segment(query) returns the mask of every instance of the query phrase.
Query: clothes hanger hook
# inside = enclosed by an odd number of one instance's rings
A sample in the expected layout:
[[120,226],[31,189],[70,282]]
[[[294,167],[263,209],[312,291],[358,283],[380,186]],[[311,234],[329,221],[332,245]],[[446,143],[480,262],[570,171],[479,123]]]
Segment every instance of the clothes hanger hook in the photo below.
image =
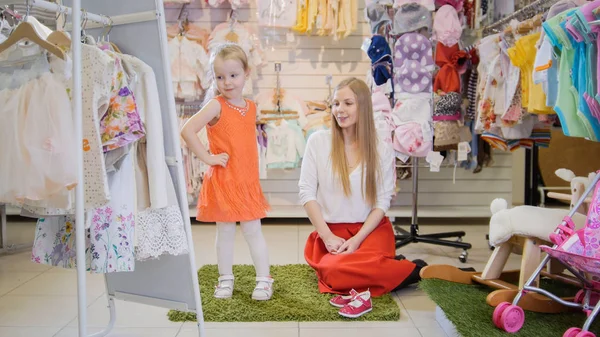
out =
[[107,39],[109,39],[110,32],[112,31],[114,22],[112,18],[108,16],[107,15],[108,23],[108,30],[106,34]]
[[31,8],[31,4],[30,0],[26,0],[26,14],[24,20],[26,23],[28,18],[29,17]]
[[63,11],[64,19],[62,27],[63,32],[64,31],[66,26],[68,15],[68,11],[66,7],[63,7]]

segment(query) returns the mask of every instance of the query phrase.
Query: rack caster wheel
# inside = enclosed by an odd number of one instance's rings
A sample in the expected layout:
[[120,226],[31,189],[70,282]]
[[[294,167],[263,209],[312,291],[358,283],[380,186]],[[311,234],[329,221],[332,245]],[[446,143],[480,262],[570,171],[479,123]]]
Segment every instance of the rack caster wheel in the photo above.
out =
[[462,252],[459,257],[459,261],[463,263],[466,263],[467,261],[468,256],[468,252],[466,250]]

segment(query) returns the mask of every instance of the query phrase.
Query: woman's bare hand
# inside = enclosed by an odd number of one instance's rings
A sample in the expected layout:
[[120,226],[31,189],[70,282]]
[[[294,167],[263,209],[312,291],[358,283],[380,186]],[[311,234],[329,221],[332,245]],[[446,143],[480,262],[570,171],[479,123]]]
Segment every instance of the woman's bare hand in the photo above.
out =
[[345,240],[331,233],[325,237],[322,237],[323,243],[324,241],[325,246],[329,253],[335,253],[345,242]]

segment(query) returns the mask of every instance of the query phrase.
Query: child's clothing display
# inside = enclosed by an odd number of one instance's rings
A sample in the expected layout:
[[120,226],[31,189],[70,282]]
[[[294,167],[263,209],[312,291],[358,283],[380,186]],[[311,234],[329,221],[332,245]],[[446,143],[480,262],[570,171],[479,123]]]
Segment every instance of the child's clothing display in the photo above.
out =
[[[214,28],[209,37],[208,48],[209,54],[216,47],[221,44],[227,42],[235,43],[242,47],[248,58],[249,66],[251,70],[251,80],[246,80],[243,92],[244,96],[250,96],[254,94],[254,89],[253,80],[257,79],[258,75],[257,71],[266,64],[266,58],[263,50],[254,30],[251,26],[235,21],[220,23]],[[209,84],[213,79],[209,78]]]
[[[85,36],[85,43],[81,45],[82,59],[82,115],[84,178],[85,244],[86,270],[94,273],[126,272],[135,270],[135,261],[187,253],[188,245],[183,219],[166,161],[161,110],[156,79],[152,68],[133,56],[114,52],[110,46],[95,43],[89,36]],[[0,182],[9,176],[12,182],[29,175],[28,181],[19,185],[20,191],[4,183],[0,189],[0,200],[20,206],[23,216],[38,218],[32,250],[32,262],[75,269],[76,260],[75,233],[75,198],[74,187],[77,183],[76,173],[74,129],[71,113],[72,85],[70,52],[65,60],[43,53],[35,53],[37,46],[28,47],[29,57],[20,57],[22,47],[17,44],[0,53],[0,77],[8,79],[1,82],[0,97],[6,103],[1,105],[0,112],[8,121],[14,121],[16,126],[1,132],[0,136],[10,140],[24,157],[14,156],[0,172]],[[19,174],[10,171],[14,165],[20,166]],[[27,87],[27,96],[20,90]],[[30,177],[33,168],[39,171]],[[34,163],[44,159],[44,164]],[[42,178],[42,185],[35,176]],[[5,186],[11,193],[4,193]]]
[[[73,133],[73,121],[71,104],[65,85],[52,73],[45,54],[41,54],[31,61],[30,67],[24,69],[0,67],[0,115],[3,121],[0,125],[0,142],[5,147],[0,154],[0,159],[4,163],[0,180],[0,202],[15,202],[27,199],[39,201],[60,193],[66,193],[77,184],[75,149],[75,137]],[[58,207],[68,207],[67,200],[62,198],[54,205]]]
[[204,222],[230,222],[254,220],[264,218],[269,206],[263,194],[259,179],[258,150],[256,144],[256,105],[251,100],[246,100],[246,107],[240,107],[234,106],[220,95],[216,99],[222,107],[219,119],[214,125],[207,125],[207,131],[210,153],[214,155],[226,153],[230,156],[226,167],[213,166],[205,173],[198,203],[198,211],[197,220]]
[[186,101],[197,101],[202,97],[204,90],[208,89],[210,83],[208,70],[209,57],[202,45],[189,40],[186,36],[176,36],[169,41],[169,53],[171,65],[171,72],[176,98]]

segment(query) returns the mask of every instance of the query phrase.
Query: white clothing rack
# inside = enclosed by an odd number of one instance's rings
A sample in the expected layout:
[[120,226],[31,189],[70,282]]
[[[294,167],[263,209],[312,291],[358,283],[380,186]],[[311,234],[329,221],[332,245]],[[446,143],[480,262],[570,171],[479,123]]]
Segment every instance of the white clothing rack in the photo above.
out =
[[[122,50],[130,50],[155,71],[159,92],[164,129],[166,158],[173,181],[176,185],[177,196],[184,221],[188,244],[188,255],[162,256],[159,260],[137,261],[135,271],[119,273],[105,274],[106,289],[110,314],[110,320],[105,330],[89,336],[94,337],[106,336],[113,329],[116,319],[114,299],[119,299],[173,309],[195,311],[197,315],[199,337],[205,336],[203,316],[190,220],[185,188],[176,111],[168,57],[166,25],[164,19],[164,5],[162,0],[140,0],[124,2],[120,0],[64,0],[62,5],[41,0],[27,0],[26,5],[68,15],[71,20],[69,27],[71,31],[73,67],[73,112],[76,128],[75,133],[78,144],[82,144],[82,81],[81,44],[82,2],[87,10],[83,18],[92,22],[86,29],[102,28],[108,26],[114,27],[112,41],[120,45]],[[83,149],[79,146],[77,152],[78,182],[76,189],[76,244],[78,311],[78,337],[88,337],[87,327],[86,276],[84,209],[83,177]],[[1,233],[2,245],[6,235],[4,228]],[[3,221],[5,212],[2,212],[0,221]],[[105,14],[93,14],[101,12]]]
[[[29,0],[29,5],[47,10],[49,11],[66,14],[70,16],[73,15],[74,10],[72,9],[76,7],[75,2],[73,2],[73,8],[63,6],[59,4],[42,0]],[[93,22],[102,24],[107,25],[110,23],[110,19],[108,17],[92,13],[86,13],[83,18]],[[82,14],[79,11],[75,11],[80,15]],[[75,22],[75,17],[72,21]],[[80,22],[81,20],[76,21]]]

